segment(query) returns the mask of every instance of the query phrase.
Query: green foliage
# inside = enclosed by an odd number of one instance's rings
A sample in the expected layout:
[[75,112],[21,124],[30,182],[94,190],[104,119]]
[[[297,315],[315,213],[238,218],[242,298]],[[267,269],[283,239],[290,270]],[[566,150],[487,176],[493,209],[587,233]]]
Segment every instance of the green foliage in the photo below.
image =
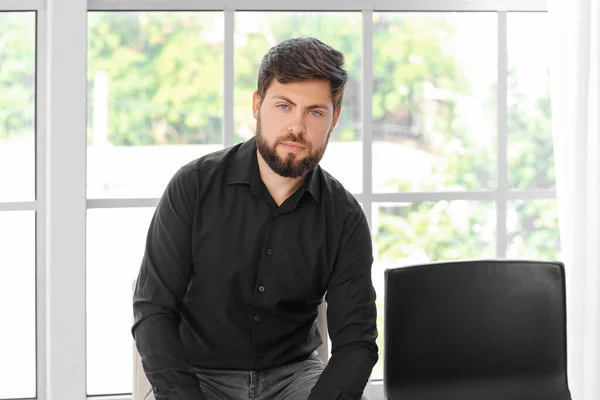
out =
[[513,69],[509,72],[508,84],[512,95],[508,100],[509,117],[508,121],[509,143],[508,163],[509,167],[509,180],[512,188],[524,190],[531,189],[553,188],[555,182],[553,148],[551,141],[551,111],[549,73],[547,75],[548,82],[546,86],[546,91],[538,98],[529,98],[519,91],[519,77],[517,71]]
[[[374,137],[378,138],[377,128],[386,126],[393,131],[389,140],[402,142],[424,150],[433,156],[430,178],[413,186],[404,187],[400,190],[417,190],[434,191],[444,188],[454,190],[475,190],[493,187],[496,179],[492,161],[496,148],[488,143],[483,148],[472,139],[478,134],[457,113],[459,99],[472,97],[469,79],[462,70],[458,56],[453,49],[453,41],[456,34],[456,23],[444,13],[376,13],[374,19],[374,48],[375,52],[373,106]],[[432,89],[439,94],[426,93],[426,88]],[[495,100],[495,91],[488,95]],[[495,101],[490,106],[495,107]]]
[[98,72],[106,72],[109,78],[109,138],[114,145],[197,144],[220,143],[222,122],[223,49],[222,40],[207,39],[204,33],[223,29],[220,13],[153,12],[149,13],[131,12],[108,13],[94,12],[89,14],[89,62],[88,75],[90,105],[94,92],[94,78]]
[[388,123],[406,107],[413,112],[419,111],[423,97],[424,83],[430,81],[435,87],[460,92],[466,89],[467,81],[458,73],[455,58],[446,51],[443,38],[453,34],[453,27],[442,14],[416,15],[397,13],[377,13],[374,17],[374,57],[376,61],[373,65],[373,115],[374,123]]
[[380,259],[393,262],[397,260],[407,259],[416,255],[425,255],[432,260],[449,260],[465,258],[495,257],[495,242],[493,234],[495,227],[494,211],[491,203],[471,202],[462,200],[449,202],[445,201],[401,204],[392,206],[381,205],[378,210],[379,225],[377,247]]
[[31,12],[22,13],[6,12],[0,12],[0,140],[32,134],[34,129],[35,105],[35,13]]
[[[108,140],[118,146],[221,143],[223,120],[223,14],[218,12],[89,12],[88,97],[89,143],[94,143],[94,97],[101,92],[96,77],[105,72],[108,78],[108,99],[104,99],[108,114]],[[473,97],[470,82],[452,45],[457,25],[443,13],[374,13],[373,116],[374,138],[411,146],[432,156],[430,179],[415,186],[401,180],[391,182],[396,191],[431,190],[476,190],[496,187],[496,143],[477,143],[478,134],[460,114],[459,107],[464,98]],[[345,53],[350,78],[343,105],[343,113],[331,141],[355,141],[361,139],[362,33],[361,13],[277,13],[237,12],[234,55],[235,84],[234,101],[234,124],[236,141],[244,140],[253,133],[254,122],[251,111],[251,97],[256,85],[259,62],[271,45],[291,37],[315,36]],[[437,202],[381,207],[378,212],[378,225],[373,230],[379,259],[393,261],[421,253],[433,260],[494,256],[494,204],[481,202]],[[35,13],[0,13],[0,140],[30,133],[34,119]],[[520,93],[518,69],[509,72],[509,180],[515,189],[550,188],[555,184],[550,129],[550,93],[541,93],[535,99]],[[509,211],[518,216],[509,228],[510,254],[555,258],[558,245],[555,207],[553,202],[513,202]],[[496,86],[492,85],[480,111],[490,124],[495,124]],[[449,94],[429,101],[427,89]]]
[[[98,77],[105,73],[108,78],[108,99],[100,99],[108,110],[108,141],[117,146],[221,143],[223,120],[223,14],[218,12],[89,12],[88,84],[88,143],[94,144],[94,98],[102,92]],[[433,159],[427,181],[414,183],[395,178],[388,184],[395,192],[493,189],[497,186],[496,143],[478,141],[479,134],[460,113],[461,102],[472,97],[470,82],[452,45],[457,26],[446,13],[374,13],[372,102],[373,138],[425,151]],[[331,141],[356,141],[361,139],[362,25],[360,13],[278,13],[236,12],[234,46],[234,131],[236,143],[253,135],[254,120],[251,111],[251,97],[256,87],[258,67],[263,56],[272,45],[291,37],[315,36],[343,52],[350,76],[341,116]],[[379,260],[392,263],[414,257],[441,260],[495,257],[496,212],[494,202],[459,201],[379,204],[373,229],[374,245]],[[508,171],[511,188],[523,190],[554,187],[554,173],[549,90],[533,97],[519,91],[519,70],[510,69],[508,79],[509,138]],[[31,133],[34,119],[35,13],[0,13],[0,141]],[[555,201],[518,200],[508,202],[508,257],[555,259],[559,248]],[[491,85],[479,111],[492,127],[496,124],[496,85]],[[383,348],[383,299],[378,299],[379,347]],[[373,376],[381,376],[383,363],[378,363]],[[432,89],[442,96],[430,98]]]

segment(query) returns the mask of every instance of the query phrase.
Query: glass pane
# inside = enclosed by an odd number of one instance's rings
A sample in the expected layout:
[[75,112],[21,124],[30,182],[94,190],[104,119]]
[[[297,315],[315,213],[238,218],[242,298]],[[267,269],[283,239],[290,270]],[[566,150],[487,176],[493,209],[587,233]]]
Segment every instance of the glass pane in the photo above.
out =
[[284,40],[296,37],[314,37],[342,52],[345,57],[345,66],[349,73],[349,80],[343,98],[341,115],[336,127],[332,134],[326,151],[320,165],[337,179],[352,193],[362,192],[361,101],[362,67],[362,25],[361,14],[356,12],[237,12],[235,22],[235,52],[234,56],[235,74],[234,112],[235,128],[235,142],[239,143],[253,137],[255,133],[255,122],[252,111],[252,94],[257,88],[258,70],[263,57],[270,48]]
[[497,17],[495,13],[416,13],[412,12],[394,13],[379,13],[374,13],[373,110],[373,191],[377,193],[391,192],[488,189],[496,185],[496,91],[497,69]]
[[87,315],[87,394],[92,395],[103,395],[132,392],[133,356],[133,339],[130,331],[133,317],[132,304],[133,283],[137,276],[142,259],[148,227],[155,208],[128,208],[126,209],[91,209],[87,211],[87,295],[86,299]]
[[21,201],[30,201],[35,199],[35,77],[36,44],[35,39],[36,16],[34,12],[0,12],[0,189],[0,202]]
[[550,58],[550,47],[554,44],[548,39],[549,35],[548,18],[546,13],[509,13],[507,18],[508,62],[508,90],[507,94],[508,108],[508,174],[510,187],[517,189],[535,189],[554,188],[555,184],[552,132],[551,125],[550,79],[549,73]]
[[496,216],[494,204],[490,202],[456,200],[450,201],[411,203],[397,203],[393,204],[381,203],[374,204],[372,229],[373,235],[375,259],[372,275],[377,297],[380,360],[374,369],[371,379],[383,379],[384,329],[383,321],[384,313],[384,271],[388,268],[437,261],[482,258],[495,258],[495,244]]
[[189,161],[222,148],[223,86],[223,13],[217,12],[90,12],[89,16],[88,121],[88,176],[87,194],[89,198],[160,197],[167,183],[178,168]]
[[35,270],[36,253],[35,242],[35,211],[6,211],[0,213],[0,314],[5,323],[0,331],[0,377],[4,377],[0,386],[0,399],[27,398],[32,398],[36,396],[36,293]]
[[507,258],[539,259],[548,260],[557,260],[561,258],[557,206],[556,199],[546,199],[542,200],[512,200],[507,203],[507,225],[508,239]]

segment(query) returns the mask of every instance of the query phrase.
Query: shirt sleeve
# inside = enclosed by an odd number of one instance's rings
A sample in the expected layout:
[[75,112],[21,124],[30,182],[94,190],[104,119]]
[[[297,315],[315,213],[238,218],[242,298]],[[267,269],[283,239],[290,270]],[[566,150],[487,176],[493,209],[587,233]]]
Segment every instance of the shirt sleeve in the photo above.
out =
[[183,347],[178,328],[181,319],[179,311],[190,280],[192,260],[191,253],[191,237],[194,206],[197,196],[197,184],[194,180],[195,175],[189,168],[183,167],[171,179],[159,201],[148,230],[145,249],[133,297],[134,323],[131,330],[139,353],[145,373],[152,387],[157,400],[193,400],[204,399],[195,373]]
[[374,366],[378,359],[377,334],[377,324],[376,295],[372,284],[371,269],[373,261],[371,237],[367,221],[363,211],[359,210],[348,218],[345,225],[341,248],[326,295],[328,328],[332,343],[332,356],[309,396],[309,400],[341,400],[360,399]]

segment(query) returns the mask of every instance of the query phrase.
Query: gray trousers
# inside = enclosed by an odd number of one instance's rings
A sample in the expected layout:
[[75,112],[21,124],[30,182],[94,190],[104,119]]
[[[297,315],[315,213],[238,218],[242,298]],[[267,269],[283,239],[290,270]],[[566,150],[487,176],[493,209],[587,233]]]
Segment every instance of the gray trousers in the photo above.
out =
[[[196,374],[198,378],[202,392],[208,400],[306,400],[325,367],[325,363],[314,352],[308,359],[294,363],[262,371],[230,370],[196,369]],[[151,392],[146,395],[145,400],[155,400],[154,394]],[[362,400],[369,400],[363,395]]]

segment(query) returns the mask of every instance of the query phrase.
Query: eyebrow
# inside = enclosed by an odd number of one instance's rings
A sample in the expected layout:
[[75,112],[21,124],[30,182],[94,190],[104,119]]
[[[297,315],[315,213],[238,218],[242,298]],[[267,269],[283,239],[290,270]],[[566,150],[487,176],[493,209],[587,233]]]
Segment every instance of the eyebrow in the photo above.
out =
[[[289,103],[293,106],[297,106],[297,104],[287,97],[285,96],[275,95],[271,97],[271,100],[277,100],[277,99],[285,101]],[[328,110],[329,108],[330,107],[326,104],[320,103],[319,104],[315,104],[311,105],[305,107],[305,109],[313,109],[318,108]]]

